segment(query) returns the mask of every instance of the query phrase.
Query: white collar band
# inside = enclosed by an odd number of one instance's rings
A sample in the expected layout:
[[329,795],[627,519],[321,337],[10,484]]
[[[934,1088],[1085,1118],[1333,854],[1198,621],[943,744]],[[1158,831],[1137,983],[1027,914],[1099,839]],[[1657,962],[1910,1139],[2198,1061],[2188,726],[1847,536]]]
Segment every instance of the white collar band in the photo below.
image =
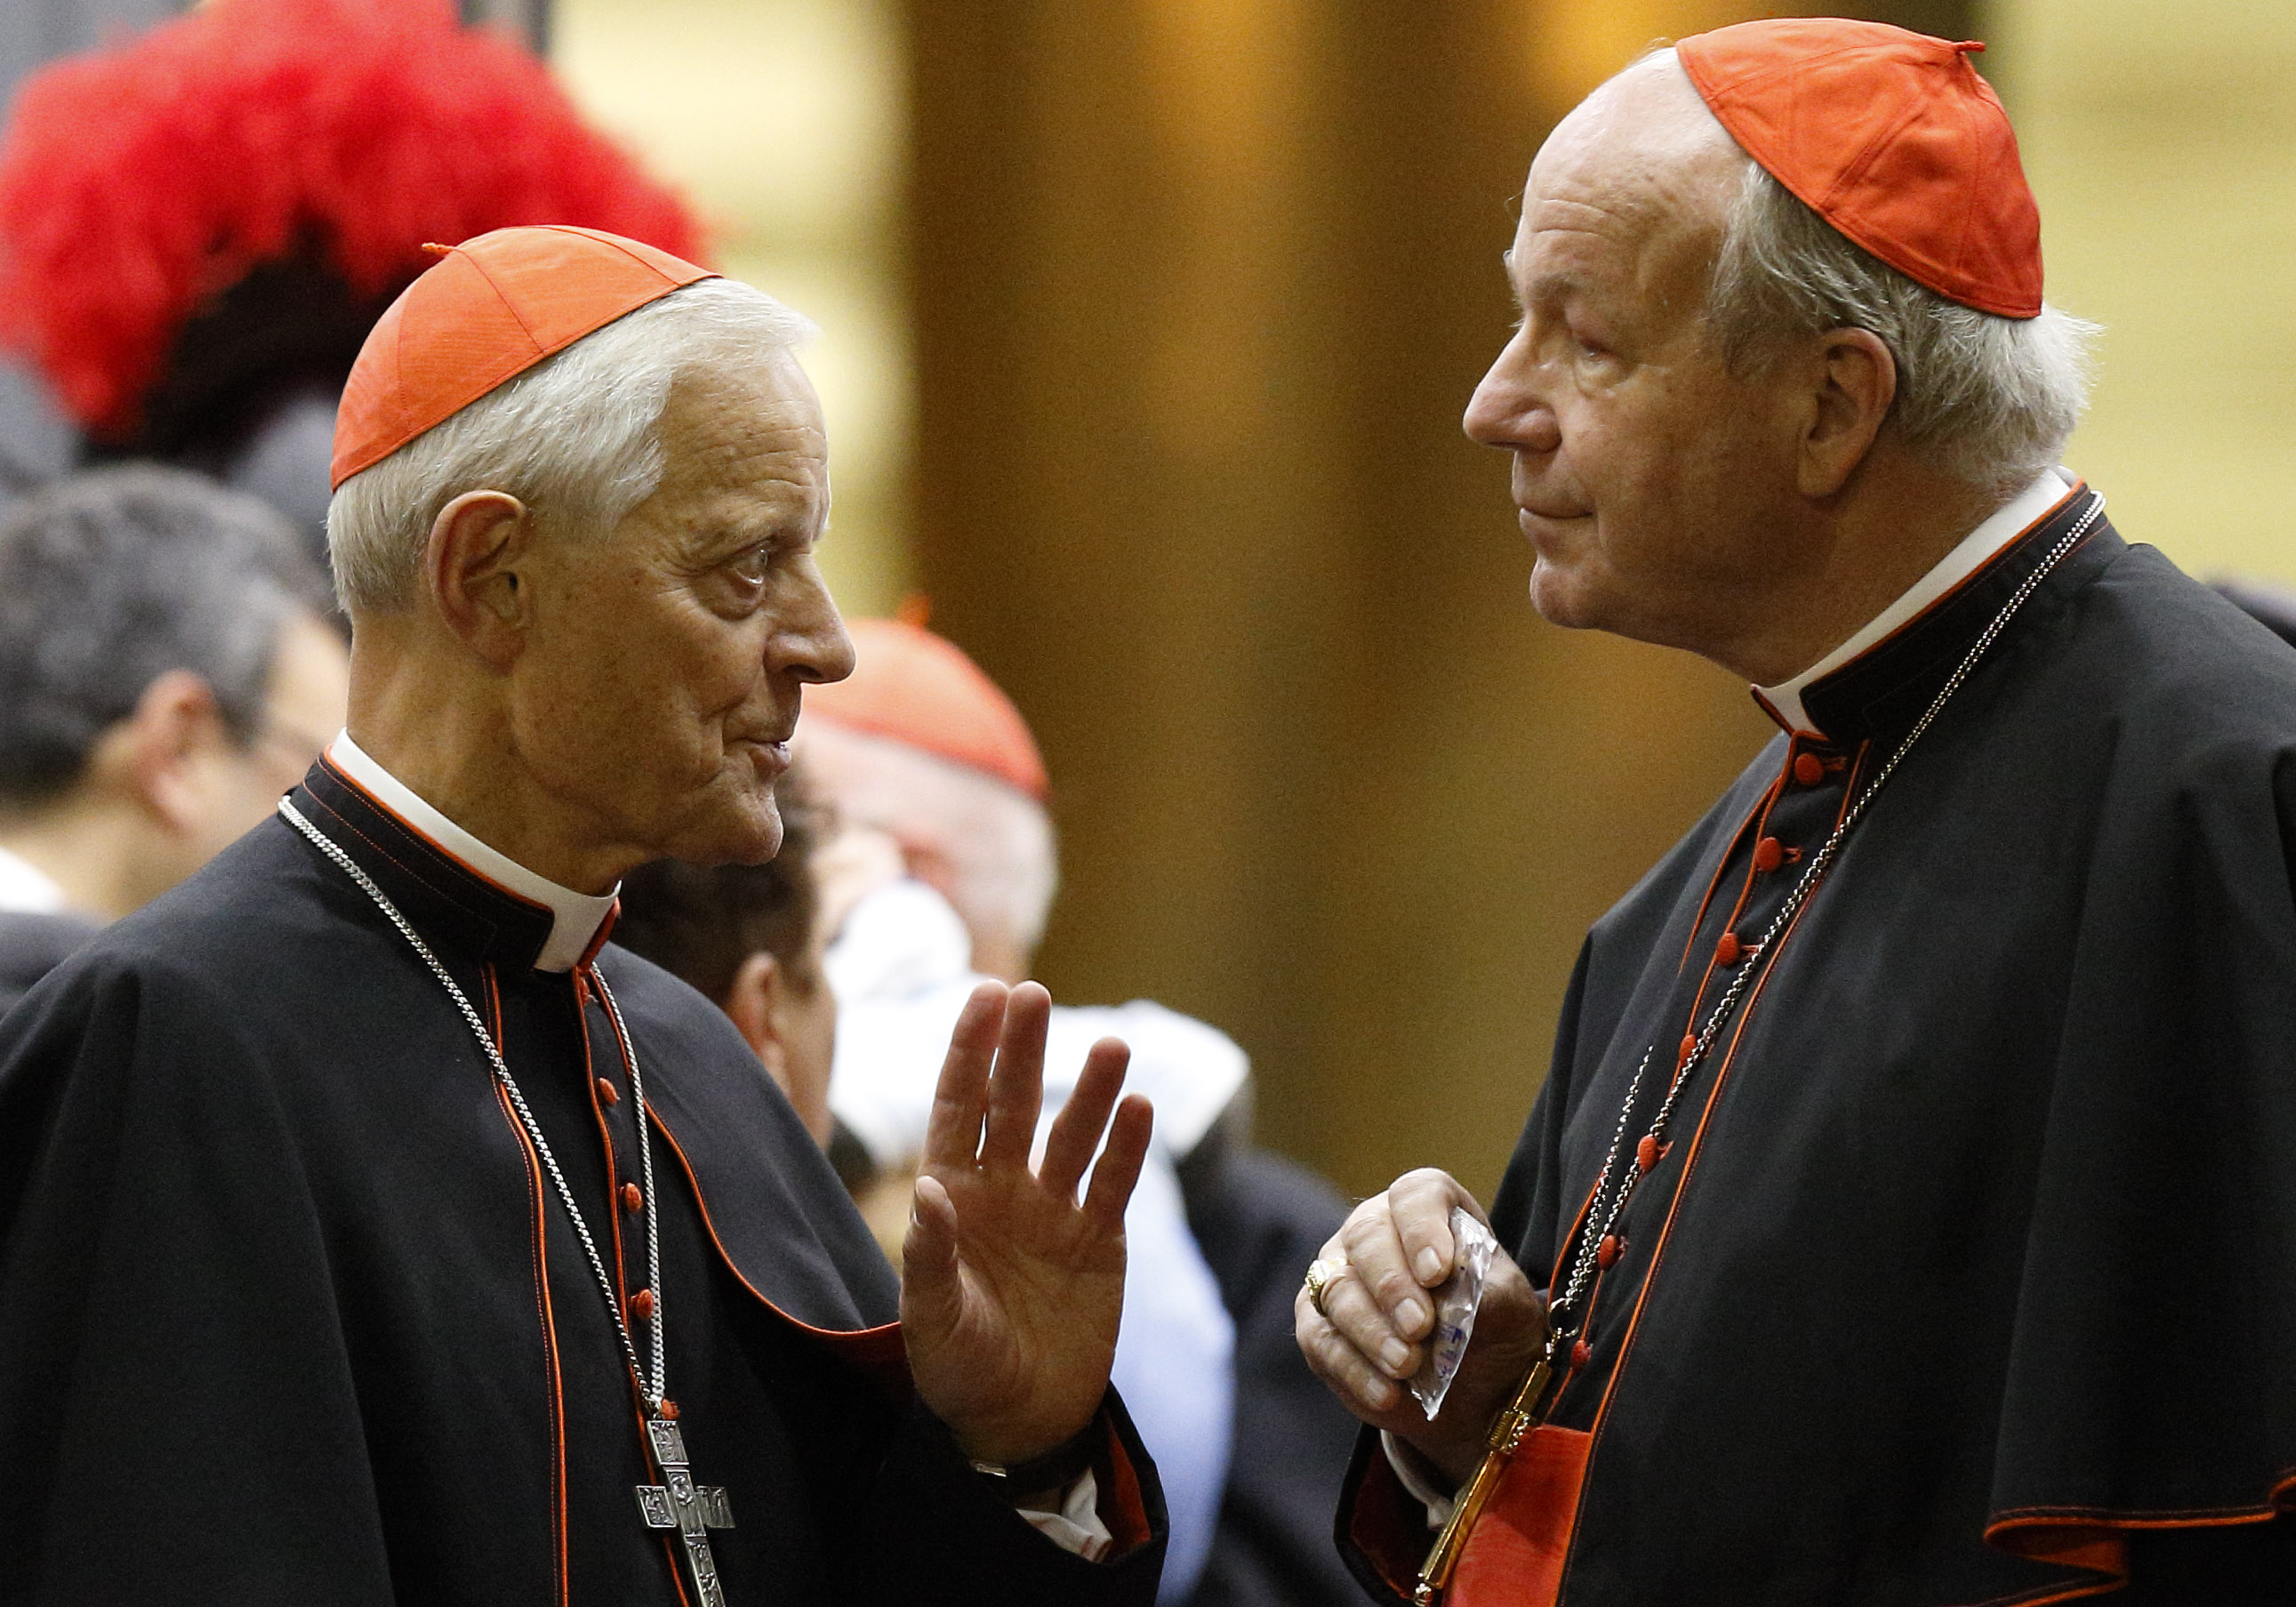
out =
[[424,800],[361,750],[344,729],[327,749],[327,759],[411,828],[473,873],[526,900],[550,909],[554,917],[553,931],[535,962],[536,970],[564,973],[578,963],[614,908],[619,889],[602,896],[583,895],[537,874],[477,839]]
[[1847,641],[1796,676],[1778,685],[1754,688],[1757,696],[1790,733],[1819,736],[1803,706],[1801,693],[1810,685],[1870,651],[1916,618],[2052,513],[2070,495],[2073,485],[2060,471],[2051,469],[1981,523],[1890,605]]

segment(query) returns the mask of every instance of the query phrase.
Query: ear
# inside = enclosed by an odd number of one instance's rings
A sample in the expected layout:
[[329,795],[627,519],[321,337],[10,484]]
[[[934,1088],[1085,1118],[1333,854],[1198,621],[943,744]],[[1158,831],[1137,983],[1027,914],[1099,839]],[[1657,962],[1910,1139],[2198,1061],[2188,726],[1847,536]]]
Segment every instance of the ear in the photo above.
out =
[[1884,342],[1867,330],[1844,327],[1830,332],[1821,339],[1821,361],[1814,406],[1801,439],[1797,487],[1806,497],[1825,498],[1840,491],[1866,457],[1890,413],[1898,383],[1894,357]]
[[203,783],[204,760],[229,747],[229,737],[210,685],[198,674],[180,668],[165,671],[148,684],[126,723],[119,747],[128,784],[144,808],[177,835],[197,832],[204,817],[207,796]]
[[534,587],[520,572],[532,559],[535,538],[534,520],[523,503],[504,492],[483,490],[463,493],[441,509],[433,524],[424,552],[422,579],[448,629],[487,664],[499,670],[508,668],[521,652],[531,617]]
[[790,1087],[788,1049],[781,1036],[778,1021],[786,983],[776,958],[767,952],[750,953],[739,967],[722,1007],[774,1080],[788,1094]]

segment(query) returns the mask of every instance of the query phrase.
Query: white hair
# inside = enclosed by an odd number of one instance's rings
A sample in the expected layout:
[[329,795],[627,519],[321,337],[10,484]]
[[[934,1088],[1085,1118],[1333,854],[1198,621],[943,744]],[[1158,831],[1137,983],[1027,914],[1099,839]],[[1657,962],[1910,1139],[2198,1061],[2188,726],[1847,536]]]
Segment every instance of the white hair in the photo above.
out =
[[326,521],[338,596],[347,612],[390,611],[412,600],[424,546],[438,514],[454,497],[478,489],[499,490],[524,502],[545,531],[580,537],[603,537],[658,488],[667,463],[657,430],[676,381],[694,369],[752,363],[802,343],[816,332],[809,320],[760,291],[718,277],[681,288],[603,326],[466,406],[385,458],[346,480],[332,497]]
[[1877,259],[1851,242],[1750,158],[1743,185],[1729,208],[1706,313],[1734,369],[1757,371],[1779,341],[1845,327],[1867,329],[1890,348],[1898,371],[1891,416],[1907,448],[1956,479],[1997,494],[2009,495],[2055,463],[2086,406],[2099,327],[2047,305],[2030,320],[1996,316],[1952,301]]
[[951,881],[947,899],[975,938],[1005,941],[1021,956],[1032,955],[1043,936],[1058,883],[1056,845],[1048,813],[1035,798],[994,775],[892,738],[817,717],[799,721],[799,766],[810,787],[846,818],[905,838],[922,837],[934,844],[947,860]]
[[1005,938],[1018,955],[1032,956],[1042,939],[1058,882],[1055,841],[1047,812],[1036,799],[993,776],[931,754],[911,750],[922,767],[939,771],[939,787],[921,789],[921,801],[934,808],[947,830],[955,884],[951,900],[971,928]]

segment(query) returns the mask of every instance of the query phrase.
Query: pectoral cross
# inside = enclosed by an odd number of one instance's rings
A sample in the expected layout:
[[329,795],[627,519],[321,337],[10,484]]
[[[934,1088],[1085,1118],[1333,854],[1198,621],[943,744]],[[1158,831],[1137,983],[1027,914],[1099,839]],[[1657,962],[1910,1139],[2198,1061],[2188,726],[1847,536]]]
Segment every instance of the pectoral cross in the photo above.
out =
[[656,1417],[645,1422],[655,1462],[665,1483],[635,1487],[644,1520],[650,1528],[678,1529],[701,1607],[726,1607],[726,1601],[709,1542],[707,1529],[734,1528],[727,1496],[723,1487],[699,1487],[692,1478],[680,1430],[675,1421]]

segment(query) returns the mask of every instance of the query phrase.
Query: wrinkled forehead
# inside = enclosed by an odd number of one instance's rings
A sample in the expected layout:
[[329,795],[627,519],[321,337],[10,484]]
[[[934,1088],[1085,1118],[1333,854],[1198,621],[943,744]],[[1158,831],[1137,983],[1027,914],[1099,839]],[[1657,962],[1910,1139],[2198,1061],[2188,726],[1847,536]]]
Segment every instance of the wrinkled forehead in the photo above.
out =
[[672,387],[661,420],[660,436],[667,456],[665,481],[741,480],[762,471],[779,477],[827,485],[827,436],[820,400],[809,377],[793,350],[777,348],[751,357],[694,366],[681,373]]
[[778,351],[770,361],[742,361],[687,371],[674,384],[657,433],[664,458],[662,477],[647,504],[650,524],[667,533],[673,547],[699,545],[698,558],[758,540],[818,539],[828,525],[831,493],[827,443],[820,406],[810,381],[792,354]]
[[1556,127],[1533,161],[1523,200],[1522,240],[1544,234],[1585,237],[1581,243],[1638,253],[1661,242],[1691,242],[1717,235],[1744,176],[1748,158],[1702,102],[1672,51],[1661,51],[1636,62],[1596,89]]

